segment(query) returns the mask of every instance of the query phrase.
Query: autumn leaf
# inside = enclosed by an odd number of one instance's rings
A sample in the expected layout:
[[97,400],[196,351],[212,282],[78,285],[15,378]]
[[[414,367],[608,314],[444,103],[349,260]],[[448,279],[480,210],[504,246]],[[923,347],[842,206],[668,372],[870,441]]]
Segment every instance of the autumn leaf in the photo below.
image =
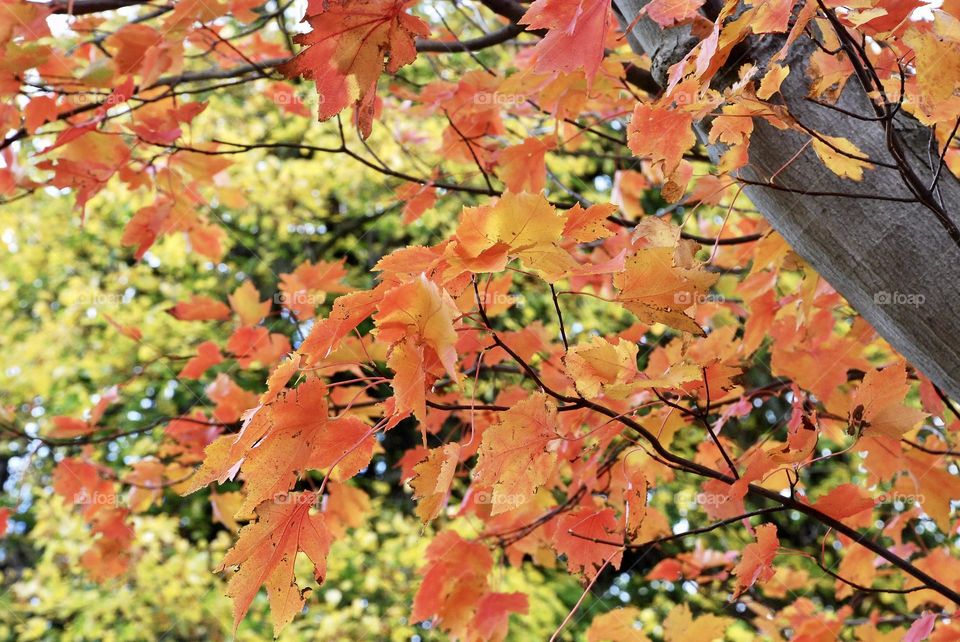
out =
[[270,607],[275,636],[302,610],[306,591],[299,588],[294,575],[294,562],[299,551],[305,553],[313,564],[316,581],[322,584],[326,575],[326,562],[331,540],[322,515],[310,510],[317,498],[314,492],[288,494],[259,504],[255,509],[256,520],[242,529],[235,545],[225,556],[219,568],[238,567],[227,584],[227,595],[234,600],[234,630],[238,627],[260,587],[266,585]]
[[472,622],[471,627],[478,639],[501,642],[507,637],[509,614],[515,613],[524,615],[528,613],[529,604],[527,596],[521,592],[505,593],[489,592],[480,599]]
[[755,0],[749,5],[756,8],[756,15],[751,21],[751,30],[755,33],[781,33],[787,31],[789,23],[795,4],[794,0]]
[[587,208],[583,208],[580,203],[576,203],[573,208],[567,211],[562,236],[566,238],[570,238],[579,243],[586,243],[613,236],[614,232],[606,226],[608,219],[617,209],[615,205],[608,203],[594,204]]
[[230,308],[224,304],[209,297],[201,295],[193,295],[189,301],[180,302],[168,310],[168,313],[178,320],[187,321],[194,321],[213,320],[220,321],[228,319],[230,314]]
[[704,642],[711,642],[718,639],[722,639],[727,628],[733,623],[733,619],[709,614],[694,617],[686,604],[677,604],[671,609],[663,623],[665,642],[685,642],[689,640],[696,640]]
[[280,274],[280,303],[300,320],[313,319],[317,307],[325,302],[328,295],[334,293],[338,294],[350,292],[352,288],[344,282],[347,272],[344,266],[344,260],[338,261],[303,262],[291,273]]
[[528,137],[522,143],[502,149],[498,157],[498,174],[510,192],[527,192],[536,194],[544,189],[546,181],[545,155],[547,151],[553,149],[553,145],[544,143],[533,137]]
[[872,169],[873,165],[865,159],[863,152],[855,145],[846,138],[829,136],[820,134],[812,139],[812,146],[817,155],[831,171],[839,176],[849,178],[856,181],[863,180],[863,169]]
[[58,463],[53,474],[53,490],[60,495],[70,504],[83,506],[82,512],[88,520],[101,510],[107,510],[117,505],[117,499],[113,483],[101,476],[99,468],[93,464],[74,458],[67,458]]
[[836,487],[815,502],[812,506],[836,519],[842,519],[847,518],[874,507],[875,503],[863,489],[853,484],[848,483]]
[[608,543],[622,538],[622,534],[617,534],[618,524],[612,509],[595,510],[585,507],[560,517],[554,541],[556,550],[566,556],[567,566],[571,573],[581,573],[592,579],[608,559],[613,568],[618,568],[622,557],[622,548]]
[[551,280],[560,278],[577,266],[569,254],[559,246],[565,226],[565,218],[540,194],[506,192],[493,207],[465,209],[456,232],[455,241],[446,252],[451,259],[462,263],[465,269],[475,273],[502,271],[511,258],[519,258],[526,267]]
[[210,341],[206,341],[198,346],[196,355],[190,358],[178,374],[178,378],[194,379],[198,379],[210,368],[222,362],[223,357],[216,343]]
[[437,199],[437,191],[435,187],[429,184],[423,185],[416,183],[405,183],[396,189],[396,198],[403,203],[403,223],[411,224],[420,218],[424,212],[433,207]]
[[426,458],[414,467],[415,475],[410,484],[414,491],[414,498],[418,500],[417,513],[421,520],[426,523],[436,518],[445,506],[450,492],[450,487],[454,478],[460,454],[460,444],[452,443],[439,448],[431,449],[427,454]]
[[479,457],[474,472],[475,478],[474,483],[491,488],[489,500],[492,515],[517,509],[533,499],[532,495],[546,482],[557,463],[556,453],[550,449],[550,443],[557,438],[557,406],[541,392],[518,403],[502,414],[499,423],[490,427],[484,432],[479,451]]
[[653,0],[643,8],[650,18],[662,27],[667,27],[685,22],[698,15],[698,11],[703,4],[705,0]]
[[740,562],[733,568],[733,573],[737,578],[737,587],[735,591],[735,598],[759,581],[762,582],[770,579],[774,573],[772,562],[776,554],[779,543],[776,526],[772,524],[763,524],[756,528],[756,543],[747,544],[742,553]]
[[902,638],[902,642],[921,642],[927,639],[933,631],[937,620],[937,613],[929,612],[924,612],[910,627],[906,635]]
[[247,326],[252,326],[257,324],[269,314],[271,305],[269,300],[260,301],[259,294],[252,282],[247,280],[238,287],[228,298],[231,308],[238,316],[242,325]]
[[414,4],[413,0],[329,0],[322,2],[310,2],[305,19],[312,31],[296,36],[296,42],[307,47],[283,68],[288,77],[301,76],[314,80],[320,100],[319,119],[327,121],[352,103],[357,111],[360,132],[365,139],[371,132],[377,80],[383,71],[393,74],[416,58],[414,37],[427,35],[430,27],[422,20],[404,11]]
[[614,275],[614,286],[618,288],[617,300],[645,323],[661,322],[689,333],[702,335],[703,331],[685,311],[704,296],[709,287],[717,280],[717,275],[706,272],[693,256],[686,242],[676,240],[673,230],[656,227],[649,237],[652,246],[639,249],[636,254],[627,260],[625,271]]
[[[480,543],[465,540],[453,531],[443,531],[435,537],[427,548],[425,565],[419,570],[423,578],[414,600],[410,620],[417,623],[435,617],[441,629],[457,633],[465,638],[469,626],[478,611],[478,605],[488,586],[488,575],[493,567],[493,558],[487,548]],[[516,600],[508,599],[507,604],[495,609],[500,613],[511,608],[517,608]],[[492,613],[483,620],[489,628],[500,617]]]
[[870,370],[850,399],[848,410],[848,420],[851,427],[867,435],[882,435],[897,440],[926,417],[926,413],[904,405],[904,399],[910,388],[904,365],[900,363],[878,370]]
[[768,69],[761,81],[756,96],[762,100],[769,100],[774,94],[779,93],[782,83],[790,73],[790,67],[781,65],[773,64]]
[[536,69],[542,72],[571,72],[581,68],[591,81],[598,71],[603,57],[605,36],[611,20],[610,14],[611,0],[535,0],[519,22],[533,29],[548,29],[548,34],[534,47],[537,58]]
[[451,297],[434,283],[423,275],[412,281],[389,290],[378,305],[374,320],[378,338],[389,343],[397,343],[411,337],[420,345],[430,348],[451,378],[457,379],[456,365],[457,355],[455,348],[457,336],[453,320],[460,315]]
[[615,344],[602,337],[594,337],[588,342],[572,347],[564,357],[567,375],[574,381],[578,391],[588,399],[596,398],[601,392],[613,398],[625,398],[632,390],[631,384],[639,375],[637,368],[638,345],[622,338]]
[[51,419],[55,427],[47,432],[50,437],[63,439],[85,435],[97,430],[95,426],[84,420],[76,418],[61,416],[56,416]]
[[587,642],[649,642],[649,639],[636,624],[641,621],[641,610],[635,607],[624,607],[615,609],[594,617],[586,633]]
[[628,129],[628,145],[635,155],[656,162],[662,163],[664,176],[672,176],[679,166],[684,154],[696,144],[696,138],[692,128],[693,118],[692,114],[664,106],[639,103],[634,110]]

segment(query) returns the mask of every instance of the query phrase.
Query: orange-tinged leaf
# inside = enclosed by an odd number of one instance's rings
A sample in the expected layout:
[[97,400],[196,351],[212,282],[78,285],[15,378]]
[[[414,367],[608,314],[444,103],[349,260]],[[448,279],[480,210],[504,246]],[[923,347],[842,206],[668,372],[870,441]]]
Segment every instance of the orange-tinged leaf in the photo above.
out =
[[608,217],[616,211],[617,207],[610,203],[595,204],[585,209],[577,202],[567,213],[562,234],[564,238],[571,238],[579,243],[586,243],[612,236],[616,233],[606,226]]
[[396,403],[396,411],[402,414],[411,413],[424,425],[427,420],[426,399],[427,373],[424,357],[423,347],[416,345],[412,340],[402,342],[393,346],[387,361],[387,365],[394,373],[391,385]]
[[324,499],[323,511],[329,531],[335,537],[339,537],[346,533],[347,529],[359,527],[365,523],[371,508],[369,496],[361,489],[348,484],[329,481],[327,485],[328,494]]
[[587,398],[596,398],[601,392],[613,398],[623,398],[630,394],[632,388],[631,384],[639,375],[637,368],[638,345],[621,337],[615,344],[602,337],[592,337],[589,341],[572,347],[563,358],[567,374],[575,383],[577,390]]
[[565,225],[565,218],[540,194],[507,192],[493,207],[465,208],[456,232],[455,241],[447,250],[452,259],[461,261],[466,269],[476,273],[501,271],[511,257],[519,258],[525,266],[551,281],[561,278],[578,265],[559,245]]
[[271,305],[269,300],[260,301],[258,292],[252,281],[248,280],[242,283],[228,298],[230,306],[240,319],[242,326],[252,326],[257,324],[269,314]]
[[437,192],[435,187],[429,184],[423,185],[416,183],[404,183],[395,192],[397,199],[404,203],[402,217],[404,224],[410,224],[419,219],[424,212],[433,207],[437,199]]
[[780,87],[790,72],[790,67],[777,64],[771,64],[763,78],[757,91],[757,97],[763,100],[767,100],[780,91]]
[[328,471],[329,476],[334,480],[343,481],[353,477],[369,465],[377,442],[373,430],[357,417],[345,416],[329,421],[313,441],[313,451],[307,464],[309,468]]
[[753,0],[748,4],[756,8],[756,13],[750,22],[750,28],[755,34],[768,33],[781,33],[787,31],[794,6],[796,4],[795,0]]
[[723,638],[726,630],[733,623],[734,619],[707,614],[694,618],[688,605],[682,603],[674,606],[668,614],[663,624],[665,642],[691,642],[695,640],[699,642],[711,642]]
[[619,541],[623,536],[613,510],[609,508],[597,510],[585,507],[576,511],[565,514],[558,520],[557,529],[554,539],[554,544],[558,552],[566,555],[568,569],[574,573],[583,573],[587,578],[592,578],[608,559],[614,568],[618,568],[622,557],[622,547],[596,541]]
[[626,607],[615,609],[594,617],[586,633],[587,642],[650,642],[648,638],[637,625],[641,623],[641,609],[634,607]]
[[835,487],[813,504],[815,508],[837,519],[843,519],[873,508],[875,502],[864,489],[853,484],[848,483]]
[[81,419],[62,416],[56,416],[51,419],[55,427],[48,432],[48,436],[59,439],[76,437],[88,434],[96,430],[96,426],[88,422]]
[[414,491],[413,496],[418,502],[416,513],[424,523],[431,521],[437,517],[445,506],[449,497],[451,485],[453,481],[460,455],[460,445],[456,443],[451,443],[428,451],[426,458],[414,467],[415,475],[410,484]]
[[557,406],[542,393],[535,393],[528,398],[513,405],[511,409],[501,414],[499,423],[490,427],[484,432],[479,449],[479,458],[474,470],[475,482],[491,489],[492,516],[516,509],[533,500],[533,494],[547,481],[557,462],[557,454],[549,448],[551,441],[557,439]]
[[52,122],[56,120],[58,116],[58,109],[54,98],[47,96],[40,96],[32,98],[24,109],[25,124],[25,128],[29,133],[33,133],[46,122]]
[[[702,329],[684,311],[702,298],[719,276],[705,271],[683,244],[672,247],[668,245],[643,248],[627,260],[625,271],[614,275],[614,284],[619,290],[617,300],[634,313],[644,323],[660,322],[693,334],[703,334]],[[658,244],[666,241],[659,236],[653,241]]]
[[310,333],[301,346],[299,352],[304,355],[306,364],[326,359],[344,337],[352,331],[363,321],[373,313],[382,297],[382,290],[376,288],[370,291],[361,291],[338,297],[335,301],[330,314],[327,318],[316,322]]
[[684,154],[696,144],[696,137],[692,129],[693,115],[677,109],[640,103],[636,106],[628,130],[628,144],[631,150],[636,156],[649,159],[654,162],[662,162],[664,176],[671,176],[679,166]]
[[737,577],[736,597],[759,581],[763,582],[773,577],[774,571],[772,563],[779,545],[776,526],[772,524],[762,524],[756,528],[757,543],[748,544],[743,550],[740,561],[733,570],[733,574]]
[[279,633],[304,606],[304,592],[297,586],[294,571],[294,562],[299,551],[305,553],[313,563],[316,581],[322,584],[326,575],[326,560],[331,541],[323,515],[310,510],[317,500],[315,492],[287,494],[256,506],[256,520],[242,529],[235,545],[224,557],[219,570],[234,566],[238,567],[228,582],[227,593],[234,601],[235,631],[261,586],[266,585],[275,636]]
[[416,58],[415,37],[428,35],[429,29],[426,22],[404,11],[415,2],[411,0],[327,0],[309,3],[305,19],[312,31],[295,37],[298,43],[307,47],[283,68],[287,76],[302,76],[315,80],[319,99],[319,120],[327,120],[352,104],[356,107],[361,135],[366,138],[371,132],[377,81],[383,71],[393,74]]
[[220,321],[228,319],[230,315],[230,309],[223,303],[202,295],[193,295],[189,301],[178,303],[167,311],[172,316],[177,319],[183,321],[213,320]]
[[650,18],[662,27],[666,27],[685,22],[698,15],[699,8],[704,4],[705,0],[653,0],[643,9]]
[[546,181],[545,153],[554,146],[548,145],[533,137],[527,137],[522,143],[505,148],[499,153],[498,160],[499,165],[498,176],[504,181],[508,191],[538,193],[544,189]]
[[540,72],[572,72],[582,68],[588,79],[592,80],[598,71],[603,58],[605,36],[611,20],[611,0],[535,0],[519,22],[533,29],[548,29],[548,34],[535,46],[536,70]]
[[215,402],[214,417],[219,421],[226,423],[232,423],[239,420],[243,412],[257,405],[257,395],[240,387],[226,373],[221,373],[205,388],[205,393],[209,399]]
[[909,391],[911,385],[907,382],[905,366],[902,362],[879,370],[872,370],[867,373],[860,385],[850,398],[848,410],[848,419],[851,426],[867,435],[880,434],[898,440],[905,433],[913,429],[926,417],[926,413],[904,405],[905,396]]
[[476,636],[476,639],[493,642],[501,642],[505,639],[507,634],[509,617],[511,613],[528,614],[529,605],[527,596],[521,592],[505,593],[489,592],[480,599],[472,622],[471,627]]
[[411,622],[418,622],[436,617],[442,630],[460,632],[465,634],[475,614],[478,599],[487,591],[488,576],[493,566],[493,558],[489,551],[482,543],[465,540],[453,531],[443,531],[435,537],[426,550],[426,563],[420,571],[423,578],[414,600],[411,616]]
[[454,348],[457,338],[453,320],[460,315],[455,304],[447,292],[422,275],[412,281],[392,289],[385,294],[374,316],[377,338],[390,343],[396,343],[411,337],[419,343],[430,347],[434,352],[451,378],[457,380],[456,367],[457,354]]
[[213,491],[210,495],[212,517],[214,521],[218,522],[226,526],[228,530],[234,533],[241,529],[236,518],[243,500],[242,492],[232,491],[221,493]]
[[325,302],[328,294],[350,292],[351,288],[343,282],[347,274],[343,260],[333,261],[303,262],[291,273],[281,274],[280,293],[280,302],[300,320],[314,318],[316,306]]
[[83,506],[83,514],[88,519],[92,518],[98,512],[116,506],[117,500],[113,483],[101,477],[98,468],[92,464],[75,458],[68,458],[58,462],[53,474],[53,487],[55,492],[63,497],[68,503]]
[[178,375],[179,378],[194,379],[198,379],[210,368],[222,362],[223,358],[217,345],[212,341],[206,341],[198,346],[196,355],[191,358],[184,366]]

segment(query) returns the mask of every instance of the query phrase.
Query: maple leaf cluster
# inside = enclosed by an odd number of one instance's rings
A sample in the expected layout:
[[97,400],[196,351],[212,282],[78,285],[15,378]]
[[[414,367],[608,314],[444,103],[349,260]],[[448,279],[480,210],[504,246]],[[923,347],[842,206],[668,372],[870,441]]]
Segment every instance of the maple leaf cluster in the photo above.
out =
[[[151,427],[115,428],[128,381],[108,387],[84,412],[54,416],[39,437],[52,448],[82,448],[55,463],[52,490],[80,513],[92,537],[81,564],[99,582],[123,576],[136,561],[135,516],[161,507],[167,490],[209,502],[212,516],[237,535],[217,570],[228,573],[236,629],[265,587],[276,635],[310,605],[311,588],[325,584],[332,545],[376,518],[375,463],[388,462],[398,477],[394,488],[430,535],[409,615],[461,640],[504,640],[513,621],[531,614],[531,597],[497,582],[497,566],[555,568],[581,579],[586,595],[618,569],[652,584],[718,593],[753,611],[744,627],[757,636],[833,639],[861,609],[861,594],[890,593],[902,639],[955,639],[960,626],[944,618],[960,599],[952,499],[960,498],[960,480],[944,455],[955,455],[956,407],[930,379],[898,354],[760,218],[742,193],[754,130],[768,127],[803,141],[798,151],[852,184],[897,165],[874,159],[845,135],[810,129],[785,100],[792,83],[807,83],[804,100],[844,114],[844,86],[863,83],[873,119],[889,126],[901,111],[930,130],[937,172],[957,170],[960,154],[952,144],[960,117],[960,29],[955,1],[917,17],[918,2],[651,1],[635,17],[643,29],[683,29],[685,46],[668,65],[632,50],[624,30],[636,24],[609,0],[506,2],[493,31],[470,41],[450,30],[445,9],[412,0],[309,0],[299,34],[287,41],[286,7],[270,14],[256,1],[184,2],[135,22],[74,15],[70,27],[79,34],[109,26],[109,35],[58,46],[47,19],[77,7],[0,0],[13,19],[0,22],[0,122],[4,123],[0,196],[11,201],[43,189],[69,190],[84,220],[120,189],[132,207],[118,241],[137,263],[180,239],[196,258],[226,272],[240,250],[230,217],[256,200],[234,177],[245,153],[260,153],[261,169],[288,152],[333,154],[383,176],[376,217],[398,214],[404,231],[430,231],[375,254],[364,268],[354,255],[299,257],[268,282],[240,271],[229,290],[193,292],[165,309],[164,321],[191,331],[170,380],[200,385],[198,402]],[[678,601],[654,627],[635,603],[602,613],[585,630],[586,640],[715,640],[740,626],[733,618]],[[306,132],[298,144],[254,122],[257,143],[206,137],[216,80],[266,84],[278,117]],[[120,473],[99,446],[156,429],[159,442]],[[837,596],[830,620],[801,589],[815,581]],[[143,328],[104,316],[118,340],[149,346]],[[461,53],[480,68],[431,69],[440,54]],[[887,604],[879,604],[854,634],[867,641]],[[318,124],[294,90],[312,81]],[[765,60],[741,59],[758,42],[768,51]],[[642,573],[637,566],[652,549],[663,554]],[[310,580],[296,569],[301,552],[314,570]],[[486,48],[521,43],[498,59]],[[716,544],[720,527],[738,533]],[[0,508],[0,532],[12,514]],[[283,28],[260,31],[273,18]]]

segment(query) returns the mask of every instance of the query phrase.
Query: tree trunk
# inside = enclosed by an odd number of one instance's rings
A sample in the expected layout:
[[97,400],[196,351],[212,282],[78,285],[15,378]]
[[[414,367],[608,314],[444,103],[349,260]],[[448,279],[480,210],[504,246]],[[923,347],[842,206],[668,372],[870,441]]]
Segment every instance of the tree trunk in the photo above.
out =
[[[960,399],[960,299],[958,289],[960,249],[931,209],[917,202],[896,202],[875,198],[879,196],[912,200],[912,195],[897,169],[878,166],[866,172],[859,183],[833,175],[809,147],[793,158],[810,137],[777,129],[757,118],[749,147],[749,165],[738,174],[742,179],[766,183],[776,174],[776,184],[796,191],[787,191],[764,186],[747,186],[745,192],[775,230],[839,292],[892,345],[949,395]],[[794,44],[785,62],[792,70],[779,91],[791,114],[818,133],[850,139],[869,158],[893,163],[882,124],[861,120],[803,99],[810,93],[805,63],[815,44],[803,34]],[[686,27],[663,29],[644,16],[630,34],[631,47],[652,57],[654,76],[661,82],[669,66],[685,54],[690,45]],[[931,130],[901,111],[895,121],[909,165],[926,182],[931,181],[939,160]],[[955,226],[959,224],[960,182],[944,167],[938,183],[944,211]],[[854,113],[872,117],[874,112],[856,75],[848,81],[837,106]],[[782,45],[783,39],[767,36],[764,43],[749,50],[751,61],[761,66]],[[631,23],[646,0],[613,0],[621,21]],[[722,149],[710,148],[711,157],[716,161]]]

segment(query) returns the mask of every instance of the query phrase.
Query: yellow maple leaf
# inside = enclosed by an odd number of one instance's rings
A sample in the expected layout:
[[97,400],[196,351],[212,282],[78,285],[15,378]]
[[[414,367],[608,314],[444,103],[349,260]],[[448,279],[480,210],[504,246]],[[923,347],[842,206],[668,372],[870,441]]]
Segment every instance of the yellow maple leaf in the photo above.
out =
[[812,140],[812,147],[817,155],[832,172],[842,177],[847,177],[857,181],[862,180],[864,169],[872,169],[874,165],[864,160],[865,156],[861,150],[846,138],[820,135]]

